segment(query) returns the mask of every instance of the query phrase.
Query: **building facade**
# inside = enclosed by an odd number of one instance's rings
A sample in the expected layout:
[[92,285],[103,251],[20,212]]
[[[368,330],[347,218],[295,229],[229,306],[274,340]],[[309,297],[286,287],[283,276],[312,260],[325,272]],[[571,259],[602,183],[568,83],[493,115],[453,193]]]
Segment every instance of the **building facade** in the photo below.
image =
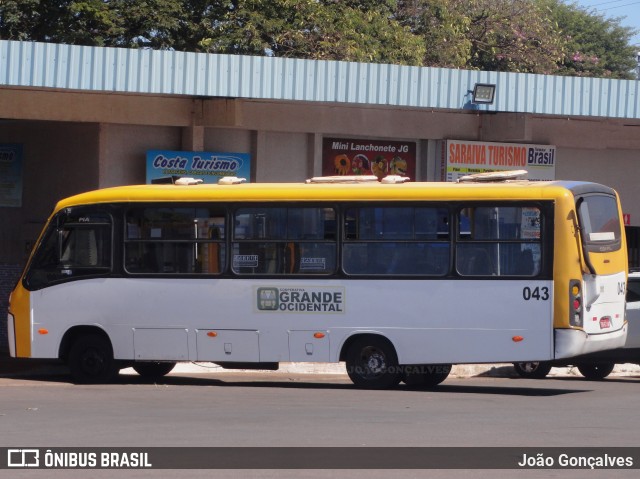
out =
[[[621,196],[631,239],[640,227],[640,81],[631,81],[334,62],[121,49],[0,41],[0,160],[0,247],[0,317],[5,318],[8,295],[53,205],[58,199],[91,189],[148,182],[150,151],[240,153],[248,157],[250,182],[301,182],[308,177],[343,172],[337,160],[344,152],[352,161],[358,152],[331,150],[345,144],[361,150],[369,162],[395,145],[408,145],[404,161],[413,180],[442,181],[443,176],[443,141],[450,140],[484,148],[495,144],[552,146],[554,150],[554,178],[594,181],[616,188]],[[472,97],[475,84],[495,85],[494,103],[474,103]],[[6,350],[6,325],[0,320],[0,351]],[[462,155],[467,168],[474,155]],[[632,256],[637,263],[637,241]]]

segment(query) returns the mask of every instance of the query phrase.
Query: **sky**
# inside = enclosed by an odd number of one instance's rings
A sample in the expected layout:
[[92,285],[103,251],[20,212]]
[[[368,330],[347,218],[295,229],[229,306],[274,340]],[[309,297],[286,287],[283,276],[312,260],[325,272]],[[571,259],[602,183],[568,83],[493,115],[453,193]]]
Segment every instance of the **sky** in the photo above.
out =
[[579,6],[584,8],[589,12],[603,15],[607,18],[618,17],[626,17],[619,23],[623,26],[631,27],[638,30],[631,43],[640,46],[640,0],[565,0],[565,3],[575,3]]

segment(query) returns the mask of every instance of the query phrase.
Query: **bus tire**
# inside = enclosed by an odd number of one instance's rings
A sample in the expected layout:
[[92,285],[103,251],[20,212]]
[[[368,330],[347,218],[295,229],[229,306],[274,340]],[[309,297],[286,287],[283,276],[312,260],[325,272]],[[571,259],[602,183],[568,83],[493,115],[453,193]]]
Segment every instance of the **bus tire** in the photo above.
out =
[[72,377],[76,383],[87,384],[110,383],[114,378],[118,369],[114,360],[112,347],[108,339],[101,335],[95,334],[89,334],[78,337],[70,348],[68,359],[68,364]]
[[408,387],[418,389],[430,389],[440,384],[447,378],[450,373],[452,368],[452,364],[433,364],[429,365],[413,365],[405,366],[403,380]]
[[612,362],[597,362],[595,363],[588,363],[578,364],[577,367],[579,371],[586,379],[593,380],[601,380],[607,377],[613,370],[616,364]]
[[535,379],[541,379],[545,378],[550,371],[552,367],[550,363],[542,361],[544,362],[523,362],[513,363],[516,373],[520,376],[524,378]]
[[346,357],[346,369],[351,381],[358,387],[366,389],[386,389],[396,386],[402,380],[402,371],[398,363],[396,351],[389,341],[383,338],[375,336],[368,336],[358,339],[349,347]]
[[137,362],[132,365],[132,368],[142,377],[146,379],[158,379],[165,376],[171,372],[176,365],[176,362],[153,362]]

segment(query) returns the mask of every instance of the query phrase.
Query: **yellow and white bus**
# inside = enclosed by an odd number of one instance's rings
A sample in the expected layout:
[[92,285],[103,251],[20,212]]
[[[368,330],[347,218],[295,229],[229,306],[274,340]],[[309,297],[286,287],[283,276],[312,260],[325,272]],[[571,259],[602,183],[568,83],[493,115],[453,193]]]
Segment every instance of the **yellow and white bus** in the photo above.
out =
[[120,368],[133,366],[142,376],[166,375],[178,361],[213,362],[228,368],[276,369],[281,362],[346,362],[347,373],[358,387],[389,388],[403,381],[412,386],[435,386],[448,376],[452,364],[545,361],[624,346],[626,334],[625,295],[627,256],[620,204],[616,191],[600,184],[570,181],[475,183],[362,182],[356,183],[244,184],[232,180],[219,185],[149,185],[114,187],[77,195],[58,202],[9,301],[8,330],[11,356],[25,358],[60,358],[68,363],[75,382],[108,382]]

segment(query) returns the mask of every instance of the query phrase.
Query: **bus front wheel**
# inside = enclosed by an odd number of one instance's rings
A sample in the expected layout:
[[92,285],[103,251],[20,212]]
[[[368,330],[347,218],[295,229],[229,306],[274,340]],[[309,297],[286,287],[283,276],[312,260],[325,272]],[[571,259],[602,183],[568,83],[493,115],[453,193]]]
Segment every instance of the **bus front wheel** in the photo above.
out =
[[349,377],[356,386],[367,389],[385,389],[398,385],[402,378],[402,371],[398,363],[397,355],[393,346],[384,338],[371,336],[357,339],[348,350],[346,358],[346,367]]
[[90,334],[81,336],[75,340],[69,352],[68,363],[71,374],[75,382],[85,384],[107,383],[112,381],[116,374],[117,370],[116,364],[114,360],[112,347],[108,339],[100,335],[94,334]]
[[612,362],[600,362],[598,363],[587,363],[576,365],[581,374],[586,378],[592,380],[601,380],[607,377],[613,370],[616,364]]
[[170,373],[176,365],[176,362],[135,362],[132,367],[135,371],[142,377],[146,379],[158,379]]
[[545,378],[552,368],[551,364],[544,362],[519,362],[513,364],[514,368],[518,375],[524,378],[537,379],[541,379]]

